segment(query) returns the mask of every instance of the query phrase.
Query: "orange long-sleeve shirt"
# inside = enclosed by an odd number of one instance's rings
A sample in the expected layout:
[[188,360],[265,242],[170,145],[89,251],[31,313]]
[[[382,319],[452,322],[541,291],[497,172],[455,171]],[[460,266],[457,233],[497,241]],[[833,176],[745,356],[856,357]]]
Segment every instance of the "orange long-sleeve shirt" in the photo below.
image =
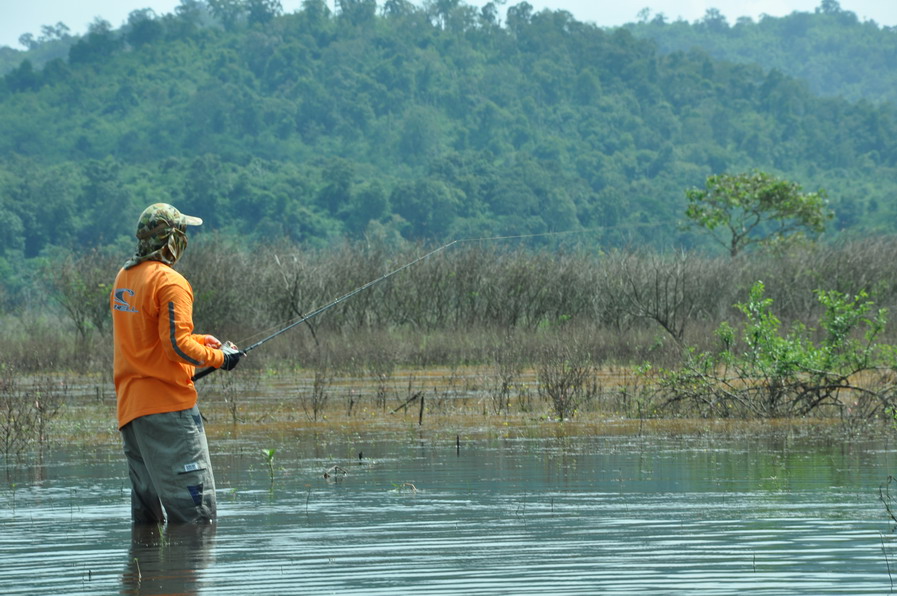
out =
[[114,381],[117,397],[117,413],[119,429],[140,416],[188,409],[196,405],[197,395],[192,379],[196,367],[221,367],[224,359],[223,352],[203,344],[206,336],[194,334],[192,317],[193,301],[192,288],[185,278],[169,266],[159,261],[147,261],[131,268],[119,270],[110,300],[113,324],[114,352]]

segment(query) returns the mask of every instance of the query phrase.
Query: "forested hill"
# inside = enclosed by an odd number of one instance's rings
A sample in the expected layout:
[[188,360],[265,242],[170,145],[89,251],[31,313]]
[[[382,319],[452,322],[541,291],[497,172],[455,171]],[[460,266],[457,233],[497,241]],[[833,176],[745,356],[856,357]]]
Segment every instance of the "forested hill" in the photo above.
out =
[[534,12],[527,3],[512,5],[501,15],[492,3],[481,10],[454,0],[427,3],[423,9],[402,0],[343,0],[335,15],[320,0],[307,0],[299,12],[282,15],[275,0],[184,1],[173,15],[137,11],[120,31],[100,22],[72,45],[67,60],[53,60],[38,70],[26,61],[0,81],[0,247],[7,270],[53,246],[84,248],[112,244],[131,250],[135,215],[148,203],[163,199],[206,219],[205,230],[219,230],[252,241],[283,237],[319,245],[363,235],[433,241],[497,234],[520,234],[601,228],[589,237],[602,245],[648,243],[661,247],[694,245],[703,239],[680,231],[686,188],[702,185],[709,174],[760,169],[800,182],[808,192],[825,188],[837,215],[829,234],[894,232],[897,182],[897,114],[892,106],[817,96],[798,80],[758,66],[717,61],[700,52],[661,53],[626,29],[605,30],[579,22],[563,11]]
[[716,58],[735,62],[759,64],[768,69],[775,69],[806,82],[812,91],[822,95],[877,102],[889,101],[897,107],[897,27],[881,26],[873,21],[861,21],[854,12],[843,10],[837,0],[822,0],[813,13],[796,12],[784,17],[764,16],[756,22],[746,16],[731,24],[718,10],[710,9],[701,20],[691,23],[681,20],[669,22],[663,13],[653,14],[648,10],[642,12],[640,22],[626,26],[636,37],[653,39],[661,52],[688,51],[696,48]]

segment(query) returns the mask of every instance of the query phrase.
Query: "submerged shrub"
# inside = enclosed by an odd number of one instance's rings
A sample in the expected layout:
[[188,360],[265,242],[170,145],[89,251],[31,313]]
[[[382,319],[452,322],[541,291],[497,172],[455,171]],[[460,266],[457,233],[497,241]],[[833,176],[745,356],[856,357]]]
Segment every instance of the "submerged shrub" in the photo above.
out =
[[573,416],[577,410],[593,398],[597,390],[594,375],[594,367],[590,355],[575,343],[569,343],[559,340],[545,348],[536,369],[539,396],[548,401],[559,420],[564,420]]
[[660,385],[666,396],[665,408],[689,406],[706,416],[803,416],[825,406],[831,406],[842,412],[851,403],[855,406],[862,400],[865,411],[870,411],[867,401],[871,400],[877,413],[890,406],[895,389],[894,363],[895,347],[876,342],[887,321],[886,309],[875,310],[865,291],[851,297],[836,291],[816,291],[817,298],[824,311],[815,330],[796,322],[786,333],[780,320],[772,311],[773,300],[765,296],[765,285],[758,281],[751,289],[749,301],[735,305],[746,319],[738,329],[725,322],[718,327],[717,336],[723,347],[716,354],[688,349],[679,368],[661,372]]
[[5,458],[18,457],[36,443],[41,446],[48,440],[48,425],[57,415],[64,404],[68,391],[68,384],[48,378],[25,378],[13,367],[0,362],[0,450]]

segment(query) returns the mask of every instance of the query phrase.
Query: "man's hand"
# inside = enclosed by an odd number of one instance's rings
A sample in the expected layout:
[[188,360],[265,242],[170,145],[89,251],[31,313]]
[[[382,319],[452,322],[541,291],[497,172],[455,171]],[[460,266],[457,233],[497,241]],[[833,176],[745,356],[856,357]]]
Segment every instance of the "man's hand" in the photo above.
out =
[[235,345],[230,342],[227,342],[222,345],[220,349],[224,354],[224,361],[220,369],[228,371],[233,370],[237,365],[242,357],[246,354],[239,350]]

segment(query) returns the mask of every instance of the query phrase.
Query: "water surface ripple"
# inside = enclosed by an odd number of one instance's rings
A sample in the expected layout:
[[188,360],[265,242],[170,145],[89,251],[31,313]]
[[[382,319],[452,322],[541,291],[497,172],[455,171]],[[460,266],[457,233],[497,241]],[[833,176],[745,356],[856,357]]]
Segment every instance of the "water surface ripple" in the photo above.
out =
[[[330,437],[325,446],[298,433],[277,445],[273,485],[258,444],[248,440],[213,443],[221,519],[209,528],[130,528],[126,474],[116,446],[46,453],[40,465],[14,467],[0,495],[0,594],[649,594],[882,594],[892,591],[890,572],[897,573],[897,550],[878,491],[889,475],[893,449],[883,441],[841,442],[808,438],[782,440],[583,437],[532,439],[486,439],[466,443],[462,449],[418,436],[378,434]],[[322,473],[338,464],[337,480]],[[343,456],[364,449],[364,459]]]

